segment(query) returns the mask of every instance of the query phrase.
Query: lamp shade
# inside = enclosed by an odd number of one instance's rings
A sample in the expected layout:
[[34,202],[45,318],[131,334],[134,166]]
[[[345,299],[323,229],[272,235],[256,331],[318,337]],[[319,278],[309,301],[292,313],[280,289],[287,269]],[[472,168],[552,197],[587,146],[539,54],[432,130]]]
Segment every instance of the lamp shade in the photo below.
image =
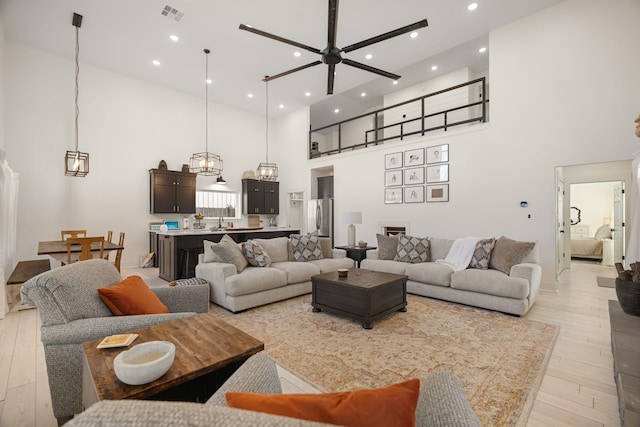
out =
[[361,224],[362,222],[362,213],[360,212],[345,212],[343,217],[344,223],[349,224]]

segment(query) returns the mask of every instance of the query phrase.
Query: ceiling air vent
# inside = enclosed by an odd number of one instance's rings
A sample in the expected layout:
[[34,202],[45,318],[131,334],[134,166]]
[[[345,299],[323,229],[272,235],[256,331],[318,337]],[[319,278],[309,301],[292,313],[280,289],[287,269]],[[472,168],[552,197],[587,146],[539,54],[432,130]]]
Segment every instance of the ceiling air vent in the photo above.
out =
[[174,8],[169,5],[166,5],[163,9],[161,13],[163,15],[175,20],[176,21],[180,22],[184,15],[184,13]]

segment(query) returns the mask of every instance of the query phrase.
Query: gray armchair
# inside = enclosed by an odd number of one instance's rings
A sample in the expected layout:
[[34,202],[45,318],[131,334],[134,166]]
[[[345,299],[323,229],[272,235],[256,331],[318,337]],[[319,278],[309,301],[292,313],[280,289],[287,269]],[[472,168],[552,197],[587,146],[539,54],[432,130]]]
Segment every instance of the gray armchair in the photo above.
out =
[[53,412],[60,424],[73,415],[82,411],[82,386],[83,342],[111,335],[208,312],[209,306],[209,286],[195,286],[150,288],[169,309],[170,313],[166,314],[127,316],[114,316],[100,298],[96,289],[115,285],[123,279],[112,263],[103,259],[94,259],[73,264],[51,270],[34,277],[21,286],[22,303],[37,307],[41,322],[41,338],[44,348]]
[[[282,392],[279,377],[274,363],[265,353],[258,353],[246,361],[205,404],[182,402],[168,402],[135,400],[103,401],[93,405],[85,412],[74,418],[67,426],[72,427],[113,426],[161,426],[165,427],[182,426],[202,427],[209,426],[260,427],[329,426],[324,424],[244,410],[234,409],[227,407],[225,393],[229,391],[235,391],[274,394]],[[416,427],[480,427],[480,424],[456,378],[447,372],[439,371],[431,374],[421,381],[420,395],[416,411]]]

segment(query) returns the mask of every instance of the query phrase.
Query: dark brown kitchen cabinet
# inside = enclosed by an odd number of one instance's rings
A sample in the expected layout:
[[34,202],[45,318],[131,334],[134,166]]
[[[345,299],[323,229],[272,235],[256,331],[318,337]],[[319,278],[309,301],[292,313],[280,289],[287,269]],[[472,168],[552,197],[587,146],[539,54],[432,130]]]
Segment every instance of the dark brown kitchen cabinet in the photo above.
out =
[[185,172],[151,169],[150,171],[150,209],[151,213],[180,213],[191,214],[196,212],[195,200],[196,188],[196,174]]
[[242,179],[243,197],[243,214],[279,214],[279,182]]

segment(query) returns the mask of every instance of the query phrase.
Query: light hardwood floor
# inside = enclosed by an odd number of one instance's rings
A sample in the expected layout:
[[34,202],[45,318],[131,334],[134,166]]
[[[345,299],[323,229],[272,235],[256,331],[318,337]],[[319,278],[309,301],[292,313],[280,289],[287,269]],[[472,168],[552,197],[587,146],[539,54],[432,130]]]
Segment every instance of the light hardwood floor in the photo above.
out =
[[[615,269],[592,263],[574,262],[571,269],[564,271],[559,282],[558,292],[542,291],[536,303],[525,317],[529,319],[559,325],[561,330],[542,384],[526,426],[620,426],[613,370],[607,300],[616,298],[615,289],[596,286],[596,276],[615,277]],[[36,310],[18,311],[14,308],[0,323],[0,427],[34,426],[41,427],[57,426],[52,414],[43,351],[39,335],[39,320]],[[317,392],[314,388],[280,368],[282,387],[288,392]],[[123,275],[140,274],[152,286],[158,284],[157,269],[123,269]]]

